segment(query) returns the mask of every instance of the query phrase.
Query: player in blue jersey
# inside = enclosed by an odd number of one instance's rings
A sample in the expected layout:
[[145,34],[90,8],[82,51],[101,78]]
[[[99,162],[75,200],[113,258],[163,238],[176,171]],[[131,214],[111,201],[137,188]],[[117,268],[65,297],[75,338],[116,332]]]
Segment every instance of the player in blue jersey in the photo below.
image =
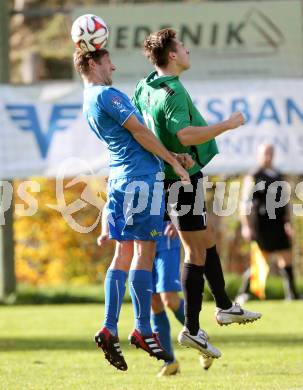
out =
[[95,336],[96,343],[104,351],[106,359],[119,370],[126,370],[127,366],[119,342],[117,324],[125,290],[125,284],[128,273],[130,292],[134,308],[135,322],[135,329],[130,336],[130,343],[159,359],[166,360],[170,358],[152,331],[150,323],[150,314],[152,290],[152,268],[155,251],[155,239],[162,233],[163,211],[163,160],[167,162],[181,178],[184,182],[189,182],[188,174],[175,157],[164,147],[144,124],[144,120],[127,96],[117,89],[112,87],[112,74],[115,69],[107,50],[103,49],[93,52],[84,52],[78,49],[74,52],[74,65],[84,83],[84,94],[83,111],[89,125],[99,139],[106,143],[110,153],[109,200],[107,209],[109,225],[109,237],[116,240],[115,254],[105,279],[105,320],[103,328]]
[[[157,240],[155,256],[152,273],[152,288],[153,292],[152,301],[152,311],[151,316],[153,332],[157,334],[161,344],[169,355],[160,371],[158,376],[164,376],[173,375],[179,372],[179,365],[174,356],[170,330],[170,324],[165,309],[168,308],[172,310],[175,316],[184,325],[184,301],[179,297],[178,292],[181,291],[180,274],[180,241],[176,230],[171,223],[163,223],[162,236]],[[101,233],[97,240],[98,246],[103,247],[109,242],[109,231],[108,216],[106,212],[102,212],[102,216]]]
[[[175,359],[171,337],[170,324],[166,311],[167,308],[171,310],[178,321],[183,325],[185,320],[184,309],[184,300],[177,294],[181,291],[180,272],[180,242],[177,231],[171,222],[163,223],[162,236],[157,240],[155,257],[152,271],[153,277],[152,311],[151,316],[153,332],[157,333],[161,344],[170,357],[164,364],[157,375],[158,377],[176,375],[180,370],[179,362]],[[109,242],[109,231],[107,217],[105,211],[102,215],[102,220],[101,233],[97,240],[98,246],[103,247]],[[211,366],[213,359],[200,355],[200,363],[203,368],[207,369]],[[204,331],[205,337],[208,337]]]
[[[177,230],[171,222],[165,222],[163,225],[163,236],[157,241],[156,252],[153,269],[153,286],[154,292],[152,300],[152,327],[154,332],[158,333],[161,344],[164,348],[173,358],[166,361],[157,375],[158,377],[176,375],[180,370],[179,362],[175,359],[171,337],[170,328],[170,323],[166,311],[167,308],[171,310],[178,321],[183,325],[185,321],[184,308],[184,299],[179,296],[179,292],[182,291],[180,277],[180,263],[181,257],[180,249],[181,245]],[[211,365],[214,359],[201,355],[199,359],[201,366],[207,370]],[[208,335],[204,331],[204,336],[209,339]]]
[[178,361],[175,359],[171,337],[169,320],[166,312],[166,308],[171,309],[177,320],[184,324],[184,301],[180,298],[178,293],[181,291],[180,274],[180,241],[176,230],[171,222],[164,222],[162,235],[157,242],[156,249],[156,253],[153,268],[153,289],[154,293],[152,299],[152,315],[151,315],[153,331],[159,335],[160,343],[169,354],[171,358],[165,362],[157,376],[167,376],[176,374],[180,371]]

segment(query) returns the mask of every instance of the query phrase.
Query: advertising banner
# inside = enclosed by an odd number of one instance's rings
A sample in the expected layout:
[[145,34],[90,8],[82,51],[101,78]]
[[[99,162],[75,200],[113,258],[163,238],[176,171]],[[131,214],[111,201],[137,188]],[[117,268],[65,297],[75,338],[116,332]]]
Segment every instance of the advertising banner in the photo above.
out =
[[[92,170],[96,173],[101,170],[104,174],[108,174],[108,153],[106,147],[89,128],[82,115],[82,85],[74,83],[62,83],[31,87],[21,87],[1,86],[0,91],[0,178],[26,177],[35,175],[56,176],[66,161],[75,158],[83,162],[64,165],[64,174],[74,175],[80,172]],[[259,144],[265,142],[272,143],[276,148],[275,164],[281,171],[291,173],[303,173],[303,102],[302,98],[303,80],[263,80],[250,82],[239,80],[235,82],[185,82],[185,85],[192,97],[194,102],[209,124],[224,120],[233,112],[238,110],[243,112],[246,118],[246,125],[217,137],[220,153],[205,169],[205,173],[213,173],[234,174],[247,171],[256,165],[256,149]],[[136,84],[118,84],[116,86],[131,96]]]
[[176,29],[179,37],[190,51],[191,55],[192,69],[184,77],[194,79],[222,79],[273,77],[297,77],[303,75],[302,2],[298,0],[282,0],[280,1],[242,1],[190,3],[168,3],[103,5],[87,8],[76,8],[72,19],[86,13],[93,13],[102,17],[109,26],[110,34],[108,45],[112,58],[118,69],[117,76],[122,79],[140,78],[146,75],[150,70],[150,65],[142,53],[142,44],[147,34],[165,27],[172,27]]

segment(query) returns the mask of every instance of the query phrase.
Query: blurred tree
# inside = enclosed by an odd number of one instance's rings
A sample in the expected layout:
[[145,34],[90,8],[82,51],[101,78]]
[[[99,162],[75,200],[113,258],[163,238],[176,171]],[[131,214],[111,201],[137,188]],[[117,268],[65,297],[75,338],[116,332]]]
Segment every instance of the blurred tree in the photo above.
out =
[[[40,184],[41,190],[34,195],[38,203],[38,210],[33,216],[21,217],[16,216],[14,224],[16,245],[16,273],[18,281],[27,282],[37,285],[44,285],[61,284],[66,282],[82,284],[94,283],[102,281],[112,255],[112,245],[102,251],[95,242],[100,230],[100,224],[91,232],[87,234],[80,233],[71,228],[59,212],[48,206],[57,204],[56,193],[56,180],[42,179],[34,179]],[[100,210],[90,203],[72,216],[82,226],[91,226],[97,219]],[[81,182],[64,191],[65,201],[67,205],[80,198],[86,184]],[[15,196],[15,203],[23,203],[19,197]],[[15,182],[15,193],[20,182]]]
[[[12,75],[11,79],[13,83],[24,83],[23,79],[21,69],[26,56],[29,52],[34,56],[40,55],[44,70],[40,72],[39,80],[58,79],[73,79],[73,73],[71,54],[73,49],[70,37],[70,30],[71,26],[70,11],[78,6],[90,6],[104,4],[135,3],[152,3],[152,0],[77,0],[73,1],[69,0],[9,0],[13,14],[11,20],[11,37],[10,41],[11,49],[11,61]],[[171,2],[177,0],[166,0],[162,2]]]

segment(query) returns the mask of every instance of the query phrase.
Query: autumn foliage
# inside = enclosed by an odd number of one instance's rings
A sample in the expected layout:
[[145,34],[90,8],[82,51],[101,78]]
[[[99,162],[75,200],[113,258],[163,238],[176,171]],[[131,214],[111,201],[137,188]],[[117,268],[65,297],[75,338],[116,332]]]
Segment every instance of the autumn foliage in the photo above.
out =
[[[105,250],[101,250],[96,243],[96,239],[100,231],[100,221],[90,233],[81,233],[74,230],[64,218],[62,213],[49,206],[57,204],[56,193],[56,181],[48,179],[35,179],[40,185],[40,192],[31,194],[38,202],[37,212],[31,216],[21,216],[15,215],[14,227],[15,243],[16,267],[17,281],[28,282],[35,285],[50,285],[66,283],[88,284],[97,282],[103,279],[104,274],[111,258],[113,246],[109,245]],[[64,197],[67,205],[83,197],[83,190],[89,191],[93,200],[77,212],[73,213],[72,217],[79,226],[88,227],[94,224],[98,220],[100,212],[97,206],[104,204],[104,200],[98,200],[98,189],[96,185],[96,179],[85,182],[80,182],[67,189],[65,181]],[[15,196],[15,203],[24,203],[19,197]],[[104,185],[104,180],[100,179],[100,190]],[[15,182],[15,190],[18,186],[20,182]]]

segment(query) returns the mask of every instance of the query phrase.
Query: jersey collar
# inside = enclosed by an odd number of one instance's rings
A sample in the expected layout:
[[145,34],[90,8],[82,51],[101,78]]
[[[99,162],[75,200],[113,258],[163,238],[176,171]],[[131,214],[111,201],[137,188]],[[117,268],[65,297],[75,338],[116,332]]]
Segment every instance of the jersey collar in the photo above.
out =
[[148,75],[146,79],[146,83],[150,86],[155,87],[159,86],[161,83],[176,79],[178,79],[178,76],[158,76],[157,72],[155,71],[154,71]]

